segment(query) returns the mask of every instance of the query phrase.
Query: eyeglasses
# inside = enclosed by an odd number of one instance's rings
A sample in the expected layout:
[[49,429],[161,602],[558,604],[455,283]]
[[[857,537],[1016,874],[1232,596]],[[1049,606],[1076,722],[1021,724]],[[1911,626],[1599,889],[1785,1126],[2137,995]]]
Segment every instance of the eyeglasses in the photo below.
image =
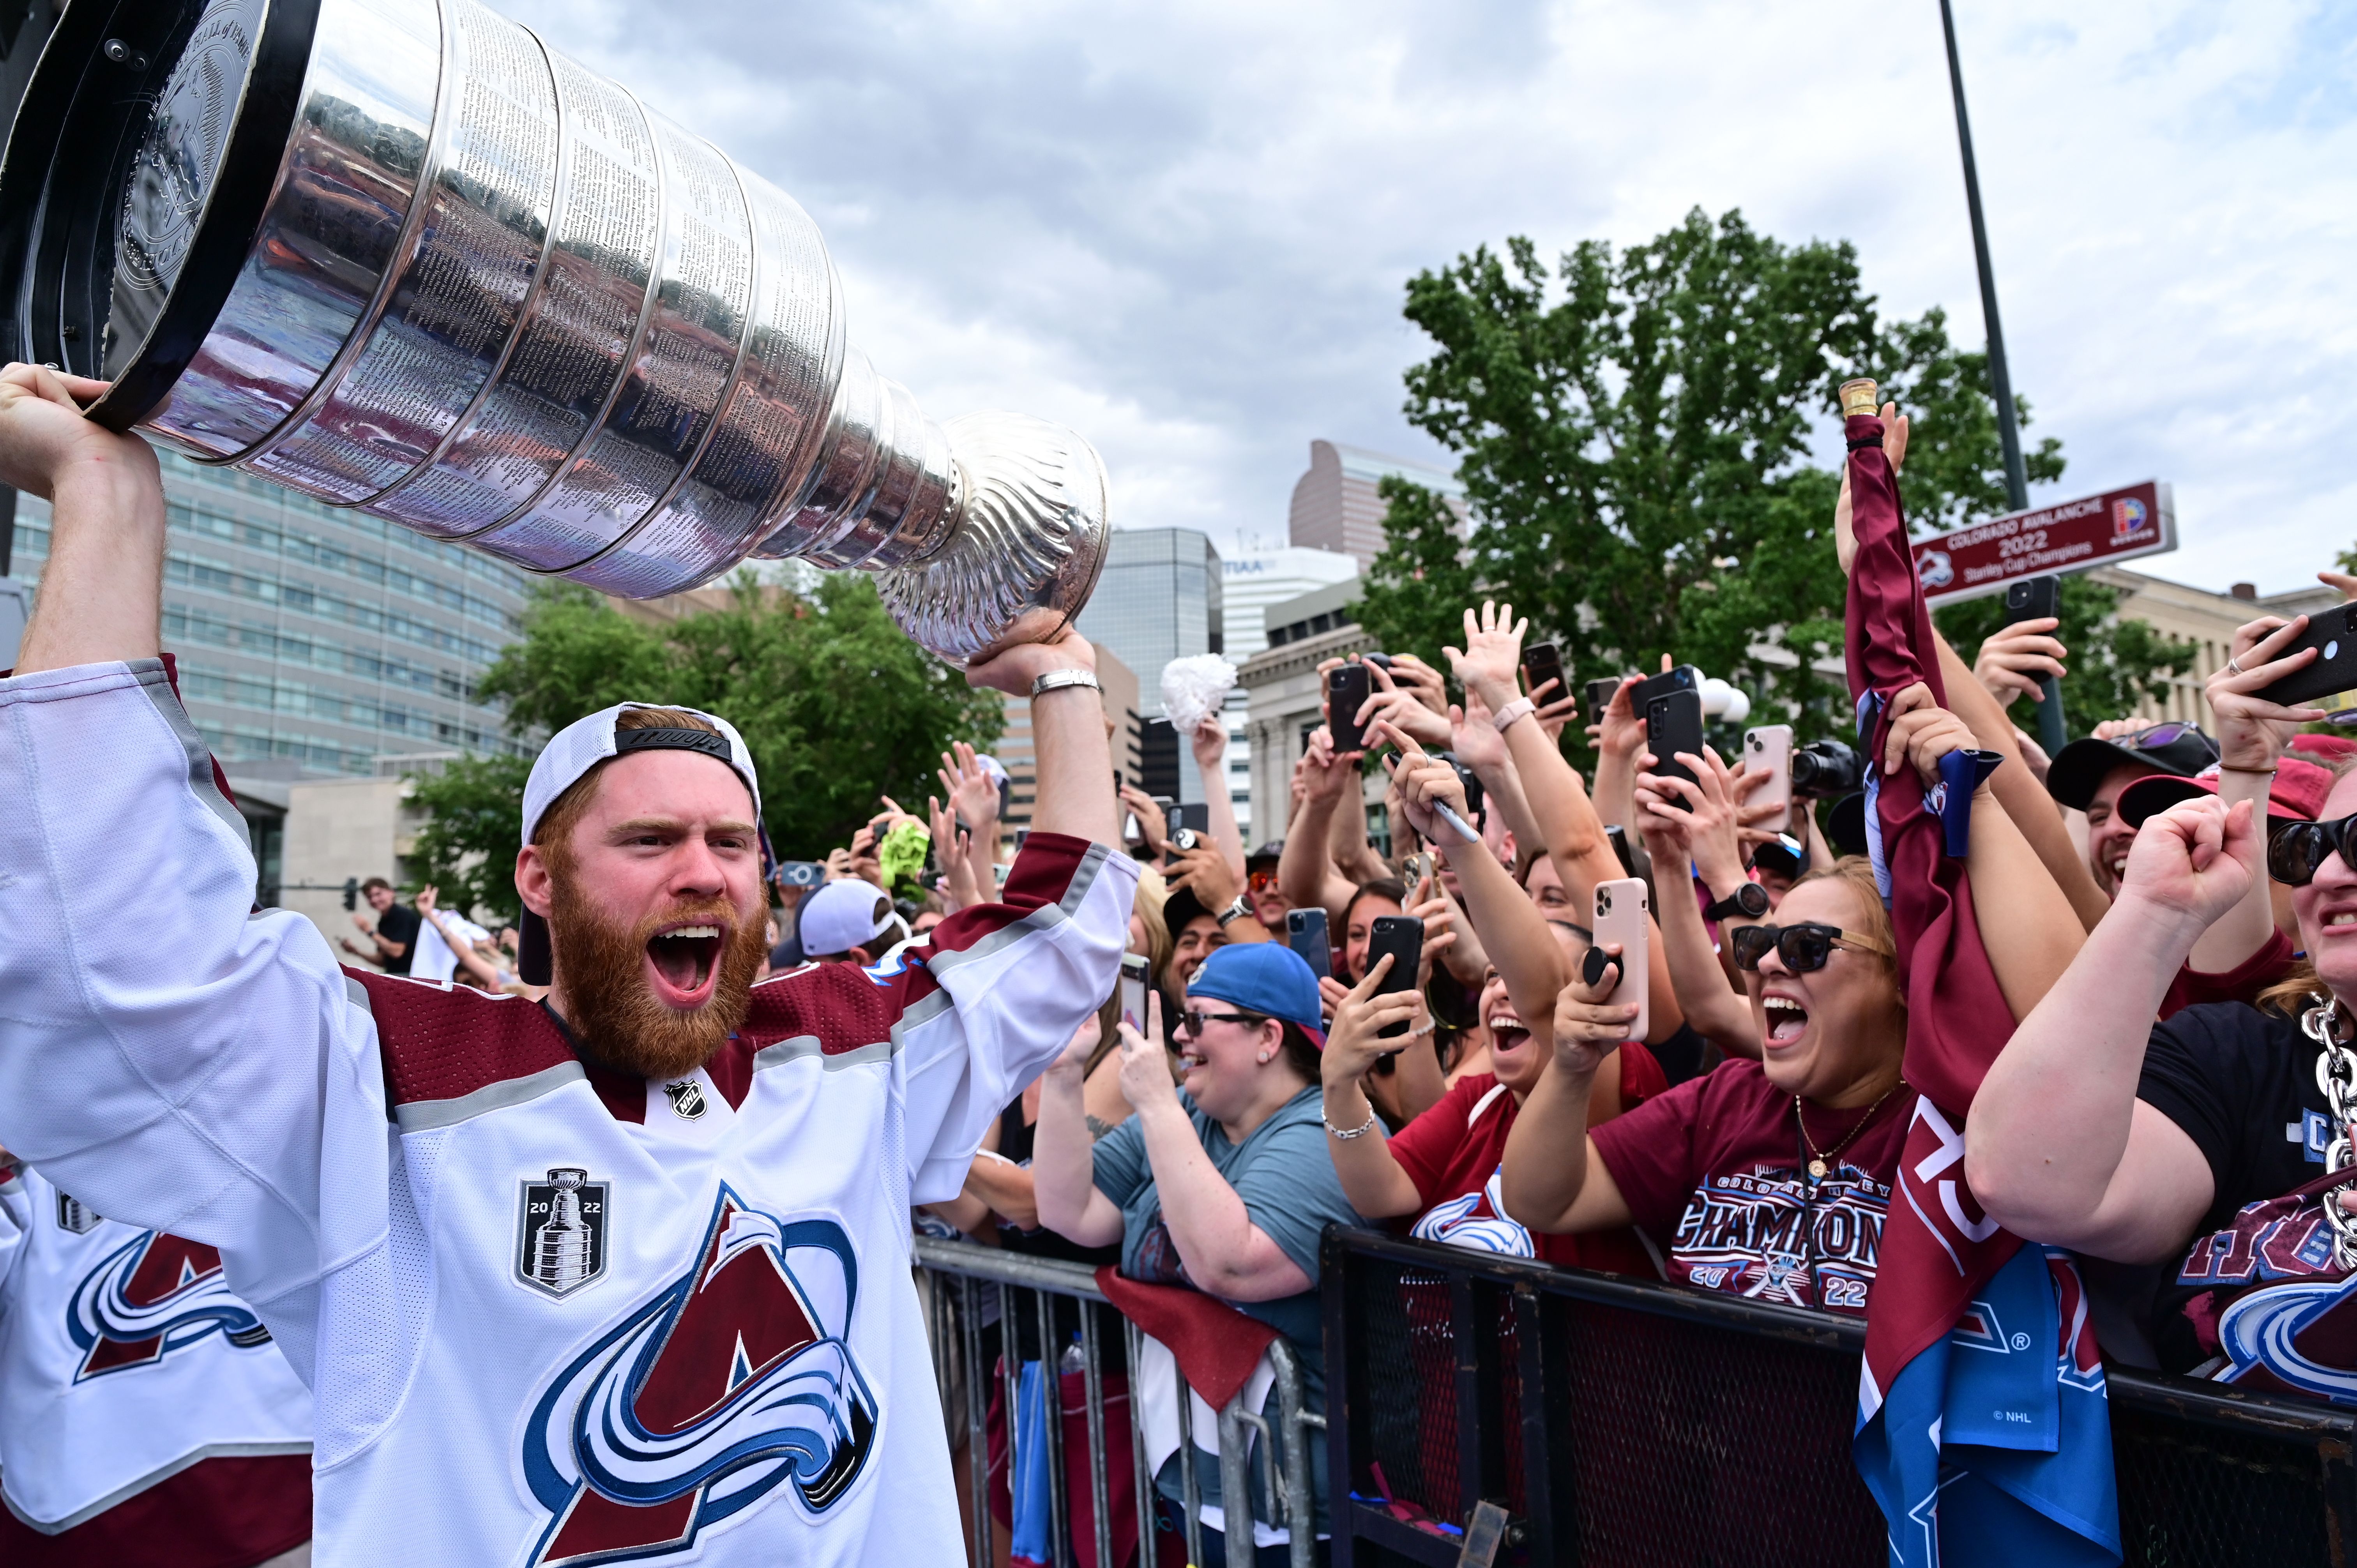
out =
[[1732,951],[1738,970],[1756,972],[1770,949],[1777,952],[1786,969],[1794,973],[1810,973],[1824,968],[1833,949],[1837,946],[1889,957],[1891,951],[1878,943],[1863,940],[1834,926],[1810,922],[1786,926],[1755,925],[1736,928],[1732,933]]
[[2287,823],[2275,832],[2269,840],[2267,863],[2272,879],[2294,887],[2308,886],[2330,856],[2337,852],[2353,872],[2357,866],[2357,815],[2329,822]]
[[1235,1013],[1214,1014],[1197,1009],[1189,1009],[1178,1014],[1179,1029],[1190,1036],[1200,1037],[1204,1023],[1215,1021],[1233,1022],[1255,1027],[1264,1020],[1259,1016]]

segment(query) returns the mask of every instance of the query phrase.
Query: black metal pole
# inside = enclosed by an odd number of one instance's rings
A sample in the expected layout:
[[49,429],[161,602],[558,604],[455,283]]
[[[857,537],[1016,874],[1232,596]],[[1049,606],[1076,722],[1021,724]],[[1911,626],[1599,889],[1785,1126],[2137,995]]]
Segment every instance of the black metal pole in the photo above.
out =
[[2010,507],[2015,510],[2028,510],[2027,482],[2001,327],[1950,0],[1940,0],[1970,220],[1974,240],[1985,320],[1992,391],[1996,403]]

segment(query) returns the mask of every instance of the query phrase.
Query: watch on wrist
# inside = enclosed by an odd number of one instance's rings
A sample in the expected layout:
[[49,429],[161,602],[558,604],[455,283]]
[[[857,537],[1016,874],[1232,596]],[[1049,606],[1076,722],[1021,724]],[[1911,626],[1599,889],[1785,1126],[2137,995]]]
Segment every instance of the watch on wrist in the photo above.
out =
[[1103,688],[1097,677],[1089,671],[1074,668],[1067,668],[1046,671],[1034,679],[1029,694],[1035,699],[1049,691],[1076,686],[1102,692]]
[[1252,912],[1247,895],[1240,892],[1233,900],[1215,916],[1216,925],[1223,930],[1233,921]]
[[1747,881],[1738,885],[1732,894],[1711,904],[1702,911],[1704,919],[1715,922],[1739,916],[1753,920],[1760,919],[1770,912],[1770,903],[1767,889],[1759,883]]

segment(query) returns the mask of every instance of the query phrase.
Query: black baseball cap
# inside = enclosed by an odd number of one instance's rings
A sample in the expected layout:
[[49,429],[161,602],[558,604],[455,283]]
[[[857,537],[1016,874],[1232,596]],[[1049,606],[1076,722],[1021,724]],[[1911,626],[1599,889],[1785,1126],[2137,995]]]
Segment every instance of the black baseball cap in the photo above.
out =
[[1189,887],[1181,886],[1171,890],[1164,904],[1162,912],[1167,930],[1175,940],[1189,923],[1197,918],[1217,913],[1205,908]]
[[1247,870],[1262,864],[1275,865],[1281,858],[1285,842],[1282,838],[1266,842],[1245,856]]
[[2190,723],[2169,721],[2110,740],[2084,738],[2070,743],[2052,759],[2046,781],[2050,795],[2064,806],[2084,811],[2112,771],[2125,766],[2190,779],[2220,762],[2220,753],[2213,740]]

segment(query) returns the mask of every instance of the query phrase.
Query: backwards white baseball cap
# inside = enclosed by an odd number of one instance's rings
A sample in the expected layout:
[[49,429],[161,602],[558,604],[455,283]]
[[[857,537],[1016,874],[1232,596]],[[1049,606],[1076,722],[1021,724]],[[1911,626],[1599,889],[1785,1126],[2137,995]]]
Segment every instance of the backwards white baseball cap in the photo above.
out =
[[[674,704],[622,703],[574,721],[552,737],[533,762],[523,791],[521,843],[530,843],[540,820],[566,789],[600,764],[620,755],[647,750],[674,749],[703,753],[726,764],[737,772],[750,794],[756,822],[759,821],[760,800],[756,768],[741,736],[727,721],[716,714]],[[528,984],[550,984],[551,946],[545,921],[526,908],[519,929],[518,977]],[[692,714],[715,726],[718,734],[694,728],[617,728],[617,721],[625,711],[660,709]]]

